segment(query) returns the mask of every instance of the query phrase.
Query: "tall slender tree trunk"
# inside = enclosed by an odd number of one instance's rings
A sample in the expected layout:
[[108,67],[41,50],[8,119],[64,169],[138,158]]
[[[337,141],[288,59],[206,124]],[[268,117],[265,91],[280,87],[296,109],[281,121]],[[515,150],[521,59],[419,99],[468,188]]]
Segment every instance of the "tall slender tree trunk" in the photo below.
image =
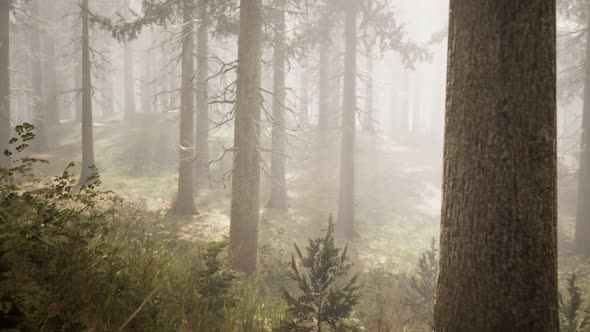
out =
[[[56,41],[53,29],[49,28],[44,34],[43,43],[43,51],[45,59],[43,69],[43,82],[45,114],[45,123],[49,126],[55,126],[60,124],[60,118],[57,103],[57,61],[55,45]],[[55,15],[54,4],[42,2],[43,6],[41,7],[44,14],[45,20],[53,24],[55,21]]]
[[355,146],[356,116],[356,42],[357,36],[356,17],[357,13],[356,8],[356,0],[347,0],[345,16],[345,55],[343,92],[342,129],[340,160],[340,181],[338,211],[338,220],[336,226],[336,232],[339,236],[350,239],[357,235],[354,222],[355,214],[355,208],[354,204],[355,196],[355,168],[354,164]]
[[586,51],[585,74],[582,127],[581,142],[580,163],[579,168],[578,179],[577,214],[576,218],[575,241],[576,250],[581,254],[585,256],[590,256],[590,204],[587,204],[587,201],[590,196],[590,31],[586,31]]
[[330,72],[330,56],[329,52],[330,38],[330,20],[327,14],[323,14],[321,19],[320,26],[320,71],[319,75],[320,79],[319,88],[319,109],[318,128],[322,133],[328,130],[330,119]]
[[12,4],[12,0],[0,0],[0,167],[6,168],[9,167],[8,160],[3,152],[8,148],[8,144],[11,134],[11,121],[10,98],[10,75],[9,71],[10,61],[10,9]]
[[237,83],[234,135],[234,169],[232,179],[232,192],[230,234],[230,246],[232,266],[236,270],[241,272],[252,273],[257,270],[258,250],[258,226],[260,209],[259,202],[259,148],[258,143],[260,136],[259,124],[261,116],[261,107],[262,99],[260,95],[262,29],[262,0],[240,0],[240,25],[239,29]]
[[365,110],[366,114],[364,127],[367,132],[371,133],[375,133],[375,125],[374,102],[374,56],[373,47],[370,45],[367,54],[367,72],[366,91]]
[[[43,72],[41,46],[41,33],[38,21],[34,21],[31,25],[30,41],[31,71],[31,76],[33,92],[33,123],[36,129],[35,133],[36,135],[32,145],[32,149],[37,152],[47,152],[49,147],[47,140],[47,132],[45,118],[43,83]],[[39,0],[33,0],[31,3],[31,15],[34,20],[39,20]]]
[[272,133],[271,164],[271,188],[270,199],[267,204],[267,208],[285,211],[288,210],[286,180],[286,157],[285,102],[286,91],[285,82],[286,46],[285,25],[285,8],[286,0],[276,0],[273,10],[275,30],[274,43],[274,52],[273,63],[274,67],[273,80],[273,110]]
[[[394,130],[393,137],[395,138],[402,139],[406,137],[409,132],[409,92],[410,94],[409,85],[408,72],[404,70],[401,72],[402,82],[402,87],[400,90],[399,98],[402,100],[396,105],[399,105],[399,109],[393,109],[394,116],[392,117],[394,121],[393,126]],[[399,77],[396,74],[395,77]]]
[[198,0],[198,10],[200,17],[198,32],[197,55],[197,93],[196,140],[197,156],[196,160],[197,164],[195,177],[197,190],[201,191],[206,187],[209,181],[209,111],[208,88],[209,64],[209,39],[208,0]]
[[[130,43],[126,43],[124,47],[124,97],[125,101],[124,120],[127,122],[133,121],[134,115],[136,111],[135,98],[135,89],[134,66],[134,58]],[[126,0],[125,4],[125,8],[126,18],[129,18],[130,8],[130,0]]]
[[180,132],[179,151],[179,164],[178,191],[175,209],[175,213],[181,215],[193,215],[198,213],[195,207],[194,199],[194,113],[193,79],[194,67],[194,26],[193,22],[194,0],[183,0],[183,36],[181,84]]
[[75,87],[77,91],[75,98],[75,113],[73,114],[73,118],[75,123],[81,123],[82,119],[83,101],[82,102],[83,86],[83,78],[82,80],[83,65],[81,60],[82,58],[82,52],[76,50],[76,57],[78,61],[75,68]]
[[556,201],[556,53],[555,0],[538,0],[520,1],[508,0],[478,1],[450,0],[448,76],[441,235],[440,268],[434,317],[436,332],[476,331],[481,332],[512,331],[559,331],[557,276]]
[[110,116],[114,111],[114,100],[112,72],[111,64],[112,62],[112,51],[111,46],[109,42],[105,41],[103,48],[102,65],[101,86],[102,92],[101,97],[102,111],[103,109],[102,116]]
[[412,81],[413,87],[413,91],[412,98],[413,96],[412,109],[412,133],[417,136],[422,129],[422,122],[421,124],[422,116],[421,111],[422,99],[420,82],[420,78],[419,74],[415,72],[413,76],[414,76],[414,80]]
[[300,78],[301,94],[299,105],[299,118],[300,126],[304,129],[308,127],[309,125],[309,80],[311,76],[309,69],[309,61],[305,58],[302,70],[302,74]]
[[79,185],[85,185],[90,177],[93,173],[93,167],[95,163],[94,153],[93,130],[92,96],[91,93],[92,86],[91,75],[90,51],[89,28],[89,0],[81,0],[82,32],[82,117],[81,121],[82,143],[82,167]]

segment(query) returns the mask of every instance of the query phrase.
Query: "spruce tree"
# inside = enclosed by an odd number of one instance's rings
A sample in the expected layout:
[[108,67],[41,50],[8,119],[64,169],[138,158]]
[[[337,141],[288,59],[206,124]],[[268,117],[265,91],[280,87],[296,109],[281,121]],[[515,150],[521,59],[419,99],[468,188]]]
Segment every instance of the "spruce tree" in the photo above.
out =
[[297,245],[294,245],[297,257],[292,256],[289,277],[297,283],[300,295],[296,296],[283,288],[283,297],[288,306],[287,310],[291,319],[283,323],[282,331],[316,331],[321,332],[324,326],[328,325],[332,331],[337,331],[338,322],[350,316],[354,307],[358,303],[360,298],[358,282],[358,274],[346,281],[352,265],[347,254],[347,247],[341,249],[336,247],[334,239],[334,224],[330,216],[327,232],[322,238],[310,239],[305,256]]

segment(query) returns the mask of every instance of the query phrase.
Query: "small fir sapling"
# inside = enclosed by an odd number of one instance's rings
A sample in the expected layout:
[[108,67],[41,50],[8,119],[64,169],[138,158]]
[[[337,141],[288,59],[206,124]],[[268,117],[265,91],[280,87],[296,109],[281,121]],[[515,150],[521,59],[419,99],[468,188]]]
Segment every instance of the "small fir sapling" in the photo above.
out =
[[329,326],[331,331],[336,331],[343,320],[349,318],[355,305],[358,304],[360,298],[358,282],[358,274],[346,280],[352,265],[347,254],[347,247],[341,249],[336,247],[333,234],[335,227],[330,216],[327,232],[322,238],[310,239],[304,255],[298,246],[294,245],[296,256],[292,255],[289,277],[296,282],[300,294],[296,295],[283,288],[283,297],[287,304],[287,311],[290,316],[290,320],[284,321],[280,331],[316,331],[321,332],[324,327]]

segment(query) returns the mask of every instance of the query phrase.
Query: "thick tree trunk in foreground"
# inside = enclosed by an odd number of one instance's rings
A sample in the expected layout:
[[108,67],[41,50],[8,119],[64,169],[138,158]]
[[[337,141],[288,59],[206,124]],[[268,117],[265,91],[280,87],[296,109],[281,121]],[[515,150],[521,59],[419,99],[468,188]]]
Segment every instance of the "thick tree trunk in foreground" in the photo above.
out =
[[[47,140],[47,132],[45,118],[45,111],[43,87],[43,72],[41,46],[41,33],[38,21],[35,21],[31,24],[30,54],[31,58],[31,77],[33,92],[33,123],[35,127],[35,138],[32,145],[32,149],[37,152],[47,152],[49,148]],[[31,15],[34,20],[39,20],[39,0],[33,0],[31,3]]]
[[93,123],[91,85],[90,43],[89,36],[89,19],[88,0],[82,0],[81,11],[82,9],[82,98],[82,116],[81,123],[82,137],[82,167],[79,185],[83,185],[87,183],[88,178],[93,172],[92,168],[95,163],[93,137]]
[[193,0],[183,0],[183,37],[181,87],[180,131],[179,152],[179,166],[178,189],[177,199],[175,207],[175,213],[181,215],[192,215],[197,213],[194,203],[194,126],[194,103],[193,88],[194,56],[193,51],[194,42],[193,33],[194,29],[193,20],[194,5]]
[[11,136],[11,121],[10,98],[10,72],[9,74],[10,58],[10,7],[13,1],[7,0],[0,0],[0,167],[8,168],[8,159],[5,157],[4,152],[8,147],[8,143]]
[[209,181],[209,111],[208,88],[209,64],[209,43],[208,0],[199,0],[199,5],[198,10],[201,21],[199,21],[197,51],[197,91],[196,100],[197,104],[196,123],[196,150],[197,148],[195,182],[197,190],[201,191],[206,188]]
[[345,55],[344,76],[343,99],[342,122],[342,131],[340,161],[340,181],[338,211],[338,217],[336,227],[336,232],[339,236],[350,239],[357,235],[354,222],[355,214],[354,198],[355,196],[355,188],[354,184],[355,176],[354,158],[355,152],[356,110],[356,40],[357,36],[356,31],[356,0],[347,0],[345,23]]
[[556,225],[556,92],[555,0],[516,1],[512,0],[450,0],[448,77],[441,235],[440,268],[435,309],[435,331],[440,332],[474,331],[483,332],[512,331],[558,331],[557,252]]
[[587,202],[590,196],[590,61],[590,32],[586,31],[586,46],[585,79],[584,90],[583,113],[581,142],[580,163],[578,177],[578,189],[577,210],[575,236],[575,246],[578,253],[590,257],[590,206]]
[[260,209],[259,202],[259,158],[258,141],[260,136],[259,127],[262,100],[260,94],[262,23],[262,0],[240,0],[240,31],[238,45],[238,56],[237,85],[234,134],[234,169],[232,179],[232,191],[230,237],[230,245],[232,264],[234,269],[241,272],[252,273],[256,271],[258,255],[258,226]]
[[272,133],[271,164],[271,188],[270,199],[266,207],[272,209],[280,210],[284,211],[288,209],[286,181],[286,142],[285,119],[285,98],[286,94],[285,79],[286,48],[285,25],[285,0],[277,0],[275,3],[276,7],[273,10],[275,26],[274,51],[273,64],[274,64],[273,83],[273,110]]

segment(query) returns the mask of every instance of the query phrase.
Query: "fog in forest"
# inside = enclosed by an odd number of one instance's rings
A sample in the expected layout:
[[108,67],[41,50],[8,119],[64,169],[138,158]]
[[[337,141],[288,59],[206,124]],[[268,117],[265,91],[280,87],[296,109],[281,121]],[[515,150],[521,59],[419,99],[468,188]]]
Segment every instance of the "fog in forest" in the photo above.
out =
[[586,150],[590,129],[589,8],[584,0],[477,1],[429,0],[0,0],[0,152],[0,266],[0,331],[375,331],[590,331],[590,204],[590,154]]

